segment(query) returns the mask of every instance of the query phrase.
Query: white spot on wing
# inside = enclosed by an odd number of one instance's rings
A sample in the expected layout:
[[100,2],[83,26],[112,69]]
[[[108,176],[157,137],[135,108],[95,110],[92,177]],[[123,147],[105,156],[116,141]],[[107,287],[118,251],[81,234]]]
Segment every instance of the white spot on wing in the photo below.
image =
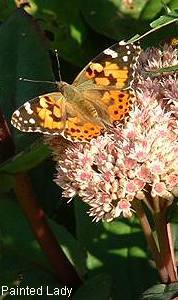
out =
[[122,41],[119,42],[119,45],[125,45],[126,43],[126,42],[122,40]]
[[34,131],[32,129],[32,127],[27,127],[29,128],[24,130],[28,132]]
[[21,111],[17,110],[13,113],[18,117],[19,117],[20,113],[20,112]]
[[128,60],[128,56],[123,56],[123,58],[122,58],[124,62],[127,62]]
[[113,58],[119,57],[118,56],[117,52],[113,50],[108,48],[109,49],[105,49],[103,52],[104,54],[109,55]]
[[30,124],[35,124],[35,120],[32,118],[30,118],[29,121]]
[[33,114],[33,110],[31,108],[30,102],[26,102],[24,105],[24,107],[28,114],[31,114],[29,115]]

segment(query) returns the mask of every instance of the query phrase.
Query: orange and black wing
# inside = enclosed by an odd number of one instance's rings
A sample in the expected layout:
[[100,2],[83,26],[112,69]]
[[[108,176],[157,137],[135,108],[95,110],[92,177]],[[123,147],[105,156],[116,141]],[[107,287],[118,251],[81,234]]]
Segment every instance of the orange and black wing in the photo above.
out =
[[132,88],[132,83],[134,79],[137,60],[141,50],[139,45],[133,43],[127,44],[123,42],[115,44],[101,53],[84,68],[74,81],[73,85],[74,85],[83,93],[83,97],[92,103],[98,113],[98,117],[104,118],[104,123],[112,123],[115,121],[121,121],[127,116],[132,107],[134,96]]
[[60,92],[56,92],[43,95],[26,102],[19,108],[13,113],[11,121],[12,125],[21,131],[28,132],[40,132],[46,134],[57,134],[61,133],[64,129],[66,124],[66,110],[65,99]]

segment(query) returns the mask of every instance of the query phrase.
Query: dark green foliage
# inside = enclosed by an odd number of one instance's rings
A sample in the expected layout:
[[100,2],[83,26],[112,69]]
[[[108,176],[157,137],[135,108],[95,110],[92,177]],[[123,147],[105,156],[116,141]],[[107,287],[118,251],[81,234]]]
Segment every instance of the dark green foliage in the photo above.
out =
[[176,282],[168,285],[160,284],[155,285],[147,290],[148,291],[145,291],[141,299],[144,300],[167,300],[174,299],[177,295],[178,297],[178,283]]
[[[119,218],[119,222],[93,224],[86,214],[86,207],[77,200],[74,208],[70,203],[66,208],[65,199],[61,200],[61,191],[53,182],[55,168],[50,156],[50,151],[35,134],[23,134],[12,128],[10,121],[12,112],[24,102],[41,94],[55,90],[55,86],[44,83],[30,83],[19,81],[19,77],[23,77],[38,80],[50,80],[54,81],[57,76],[57,69],[53,51],[56,47],[60,52],[62,80],[72,81],[81,68],[99,52],[116,40],[132,38],[136,33],[140,35],[151,29],[149,25],[153,20],[152,26],[155,30],[154,36],[148,35],[142,42],[144,46],[150,46],[167,37],[170,30],[172,36],[177,35],[177,26],[173,24],[158,31],[157,28],[177,20],[178,1],[165,1],[173,11],[169,16],[159,17],[167,13],[163,10],[162,1],[134,1],[133,8],[128,1],[112,0],[67,0],[63,1],[39,0],[29,1],[32,6],[17,10],[13,0],[0,2],[0,105],[10,129],[16,149],[16,153],[0,165],[0,245],[1,252],[0,265],[0,284],[5,285],[13,285],[19,274],[23,274],[22,286],[30,285],[36,287],[43,285],[48,285],[52,288],[58,286],[51,273],[51,269],[45,256],[32,234],[29,226],[18,204],[13,190],[14,184],[14,174],[18,172],[29,172],[35,193],[42,207],[50,219],[50,225],[65,253],[85,282],[73,296],[73,300],[87,299],[98,300],[112,299],[137,300],[142,292],[158,280],[156,272],[148,261],[149,253],[138,222],[134,217],[130,222]],[[157,290],[148,290],[142,299],[169,299],[173,294],[171,289],[165,292],[165,287],[159,286]],[[174,214],[174,221],[178,218]],[[29,299],[25,295],[22,299]],[[34,295],[31,299],[38,299]]]
[[[109,276],[105,274],[102,274],[95,276],[91,279],[87,280],[83,286],[78,290],[72,299],[75,300],[81,300],[85,299],[88,300],[92,299],[96,299],[96,292],[97,294],[97,300],[107,300],[110,296],[111,291],[112,287],[112,282],[110,276]],[[97,293],[96,291],[97,288]]]

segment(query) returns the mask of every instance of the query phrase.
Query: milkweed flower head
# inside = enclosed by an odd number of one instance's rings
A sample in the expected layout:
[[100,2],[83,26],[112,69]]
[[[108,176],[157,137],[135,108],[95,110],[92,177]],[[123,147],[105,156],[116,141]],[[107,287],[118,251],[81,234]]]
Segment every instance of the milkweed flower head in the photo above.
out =
[[178,131],[177,127],[178,105],[178,79],[176,73],[165,73],[151,78],[146,72],[165,67],[178,64],[177,54],[177,50],[166,44],[162,50],[154,48],[148,49],[140,55],[137,67],[137,77],[133,85],[133,89],[135,93],[135,103],[129,117],[129,121],[122,127],[118,124],[109,131],[88,143],[68,143],[65,141],[61,149],[61,138],[49,138],[45,141],[52,147],[57,165],[57,173],[55,179],[56,184],[63,188],[63,197],[71,199],[76,195],[89,205],[89,214],[96,221],[102,220],[111,221],[120,216],[128,218],[132,217],[133,211],[132,204],[135,199],[148,203],[149,198],[155,199],[160,198],[170,204],[178,194]]

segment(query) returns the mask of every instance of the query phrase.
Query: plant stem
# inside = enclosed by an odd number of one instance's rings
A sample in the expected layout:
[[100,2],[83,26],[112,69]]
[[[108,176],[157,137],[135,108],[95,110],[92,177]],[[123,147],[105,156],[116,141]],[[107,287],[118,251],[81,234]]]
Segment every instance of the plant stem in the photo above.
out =
[[174,246],[173,237],[172,228],[170,223],[167,223],[167,230],[169,243],[170,247],[171,255],[174,267],[174,270],[177,278],[177,271],[176,258],[174,252]]
[[166,214],[165,210],[161,210],[163,211],[158,212],[153,215],[155,223],[155,228],[157,233],[160,250],[160,253],[161,259],[164,265],[167,270],[169,277],[169,281],[165,283],[178,281],[177,280],[177,276],[175,262],[174,256],[172,252],[172,238],[170,234],[170,224],[167,224],[166,219]]
[[144,209],[141,201],[139,200],[134,200],[133,202],[133,206],[139,218],[147,243],[149,248],[151,252],[156,265],[158,271],[161,278],[162,282],[167,282],[168,278],[167,270],[166,269],[162,263],[161,261],[160,254],[157,247],[155,240],[153,236],[151,228],[149,223]]
[[46,255],[52,267],[59,282],[66,285],[71,286],[75,289],[81,284],[81,280],[73,267],[67,259],[63,252],[59,246],[57,241],[47,222],[47,220],[44,212],[38,203],[33,192],[31,182],[27,174],[23,173],[19,173],[15,175],[15,191],[19,202],[29,222],[33,232],[35,235],[42,249]]
[[11,134],[6,121],[1,110],[0,111],[0,163],[4,162],[5,161],[10,158],[10,157],[14,155],[15,151],[15,146],[11,136]]

